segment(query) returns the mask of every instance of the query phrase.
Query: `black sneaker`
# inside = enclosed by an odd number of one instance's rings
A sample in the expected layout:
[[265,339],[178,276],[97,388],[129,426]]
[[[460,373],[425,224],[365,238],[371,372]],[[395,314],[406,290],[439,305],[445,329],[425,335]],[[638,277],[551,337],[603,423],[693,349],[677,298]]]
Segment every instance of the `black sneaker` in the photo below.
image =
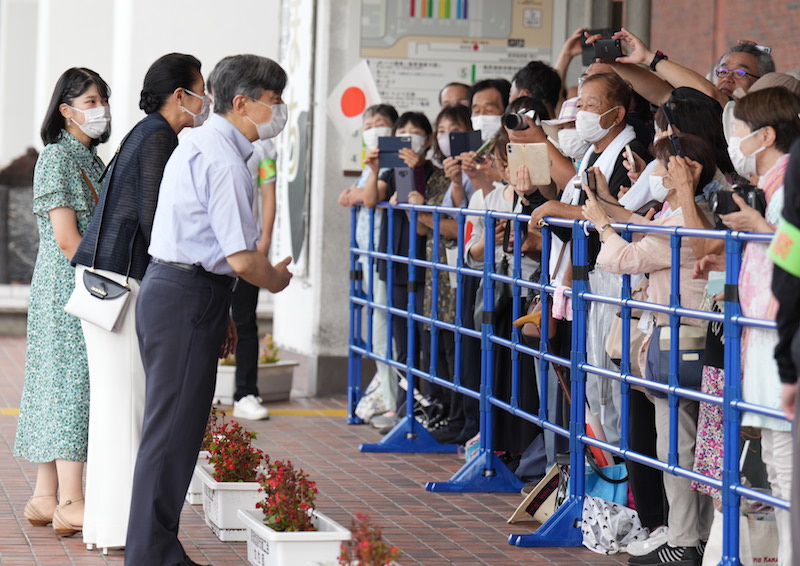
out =
[[664,543],[661,547],[643,556],[634,556],[629,559],[628,564],[632,566],[702,566],[702,556],[698,551],[697,547],[671,547],[668,543]]

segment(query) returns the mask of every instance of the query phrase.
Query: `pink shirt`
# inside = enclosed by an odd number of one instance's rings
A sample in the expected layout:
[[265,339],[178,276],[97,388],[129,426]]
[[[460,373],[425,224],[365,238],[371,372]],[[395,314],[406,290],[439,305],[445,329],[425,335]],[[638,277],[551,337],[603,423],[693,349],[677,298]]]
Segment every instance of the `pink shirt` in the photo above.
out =
[[[670,304],[671,258],[670,235],[655,234],[635,235],[633,243],[626,242],[619,234],[606,231],[605,238],[596,262],[597,266],[609,272],[621,274],[633,274],[650,273],[650,280],[648,294],[650,302],[665,305]],[[684,307],[698,310],[703,300],[707,281],[703,279],[692,279],[691,275],[698,259],[694,255],[689,240],[683,238],[680,255],[680,303]],[[682,210],[678,209],[674,214],[650,221],[638,215],[632,215],[629,222],[633,224],[659,226],[680,227],[685,225]],[[656,326],[667,326],[669,322],[669,315],[661,313],[655,313]],[[704,326],[706,321],[690,318],[683,318],[682,323],[697,326]]]

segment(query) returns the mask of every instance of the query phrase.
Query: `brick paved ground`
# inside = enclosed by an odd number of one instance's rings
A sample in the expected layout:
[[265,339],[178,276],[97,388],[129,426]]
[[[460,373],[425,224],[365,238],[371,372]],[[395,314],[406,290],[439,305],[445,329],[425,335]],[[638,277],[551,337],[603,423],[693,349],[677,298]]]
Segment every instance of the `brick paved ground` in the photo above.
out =
[[[249,425],[259,433],[257,445],[275,458],[290,458],[318,482],[318,508],[347,527],[355,513],[366,512],[384,527],[385,538],[402,550],[401,565],[479,565],[502,566],[523,564],[560,565],[616,565],[625,563],[628,556],[602,557],[583,548],[526,549],[509,546],[506,541],[509,534],[530,532],[538,525],[524,522],[511,527],[504,522],[521,499],[517,494],[436,494],[423,490],[427,480],[448,480],[464,463],[457,455],[408,455],[359,453],[358,447],[361,442],[377,442],[381,437],[372,427],[347,425],[344,416],[329,416],[332,410],[344,410],[344,399],[296,399],[289,403],[272,404],[273,419]],[[106,557],[97,551],[87,551],[79,536],[61,539],[48,527],[32,527],[21,514],[35,479],[35,465],[13,458],[13,446],[22,382],[24,359],[24,338],[0,338],[0,566],[123,564],[123,552],[111,550]],[[204,524],[201,506],[184,505],[180,536],[189,555],[199,563],[226,566],[246,564],[245,543],[219,543]]]

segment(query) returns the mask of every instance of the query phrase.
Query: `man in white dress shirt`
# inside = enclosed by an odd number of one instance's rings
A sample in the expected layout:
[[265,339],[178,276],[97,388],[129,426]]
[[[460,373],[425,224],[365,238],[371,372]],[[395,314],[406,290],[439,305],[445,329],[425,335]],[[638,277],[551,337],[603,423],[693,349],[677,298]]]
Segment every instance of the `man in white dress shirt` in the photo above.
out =
[[136,313],[140,348],[147,379],[144,423],[135,472],[125,562],[129,566],[195,566],[178,540],[179,515],[201,443],[214,392],[217,357],[232,348],[232,339],[225,340],[229,324],[230,294],[239,278],[277,293],[289,284],[288,257],[274,266],[256,249],[259,235],[252,208],[252,179],[246,163],[252,152],[252,141],[276,136],[286,124],[287,113],[281,97],[287,80],[284,70],[272,60],[254,55],[238,55],[222,59],[209,76],[215,95],[214,115],[170,156],[163,175],[149,250],[152,260],[142,282]]

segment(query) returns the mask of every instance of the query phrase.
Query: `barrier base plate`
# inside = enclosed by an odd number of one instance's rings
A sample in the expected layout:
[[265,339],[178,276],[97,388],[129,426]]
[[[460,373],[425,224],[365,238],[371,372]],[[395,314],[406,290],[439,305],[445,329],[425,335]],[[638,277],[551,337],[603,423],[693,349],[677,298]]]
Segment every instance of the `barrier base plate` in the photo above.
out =
[[415,421],[412,416],[406,415],[378,444],[361,444],[359,448],[360,452],[385,452],[408,453],[457,453],[458,445],[448,444],[442,444],[435,439],[420,423]]
[[446,482],[428,482],[425,490],[435,492],[478,493],[518,493],[524,484],[491,450],[482,450]]
[[521,547],[557,547],[582,546],[582,534],[580,526],[582,518],[583,498],[574,496],[567,499],[545,523],[534,533],[523,535],[510,535],[507,543]]

